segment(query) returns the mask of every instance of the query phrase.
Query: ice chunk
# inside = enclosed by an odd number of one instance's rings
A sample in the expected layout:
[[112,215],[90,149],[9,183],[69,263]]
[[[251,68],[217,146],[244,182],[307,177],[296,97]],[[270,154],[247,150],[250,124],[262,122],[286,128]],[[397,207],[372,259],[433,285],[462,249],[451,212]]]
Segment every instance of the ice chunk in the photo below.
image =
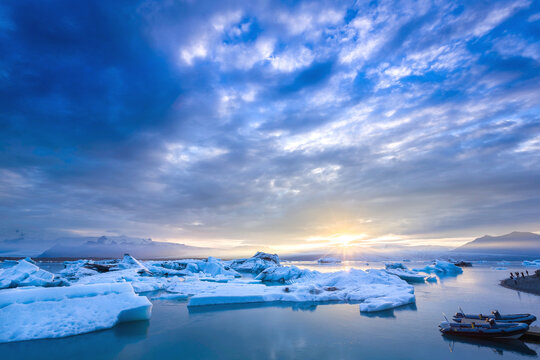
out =
[[389,274],[395,275],[408,282],[414,283],[423,282],[426,280],[426,276],[417,273],[406,269],[393,269],[391,268],[386,270]]
[[425,266],[425,267],[417,269],[412,269],[415,271],[419,271],[429,273],[436,273],[439,275],[455,275],[460,274],[464,271],[461,268],[449,262],[441,260],[436,260],[433,264]]
[[316,261],[320,264],[334,264],[341,263],[341,260],[336,258],[328,257],[324,257],[326,258],[321,258]]
[[82,277],[95,275],[99,273],[98,272],[87,267],[88,263],[92,263],[88,260],[80,260],[76,261],[64,261],[64,269],[60,271],[60,274],[67,279],[72,280],[78,279]]
[[522,264],[523,266],[540,267],[540,258],[539,260],[527,261],[523,261]]
[[138,269],[125,269],[127,270],[114,271],[96,274],[96,275],[84,277],[77,281],[76,284],[100,284],[117,283],[130,282],[136,293],[155,291],[164,289],[170,285],[170,283],[177,277],[160,277],[148,276],[139,273]]
[[109,328],[120,322],[139,320],[145,320],[150,319],[152,304],[146,297],[135,294],[131,285],[127,283],[117,283],[115,284],[83,285],[74,285],[69,287],[47,288],[21,288],[4,290],[0,291],[0,342],[7,342],[48,338],[55,338],[69,336]]
[[507,270],[507,268],[505,267],[495,267],[492,269],[497,270]]
[[407,270],[407,267],[401,263],[399,262],[394,262],[392,263],[385,263],[385,268],[388,269],[402,269]]
[[285,286],[266,286],[262,284],[242,282],[237,280],[225,284],[217,283],[202,284],[203,282],[191,279],[177,283],[167,291],[192,296],[187,306],[202,306],[207,305],[264,302],[325,302],[329,301],[352,302],[361,302],[361,311],[377,311],[407,304],[415,301],[413,287],[397,277],[389,274],[382,270],[370,270],[366,271],[355,269],[329,273],[310,272],[310,276],[299,277],[294,284]]
[[276,266],[281,266],[278,254],[270,254],[262,252],[257,252],[253,257],[245,259],[241,259],[233,260],[230,264],[231,268],[237,271],[242,272],[248,272],[258,274],[265,269],[269,267]]
[[115,270],[136,269],[140,272],[138,273],[143,273],[150,274],[150,272],[147,267],[140,262],[129,254],[124,254],[124,256],[122,260],[118,262],[114,268],[111,268],[111,270]]
[[199,270],[204,273],[211,276],[226,275],[235,277],[239,277],[241,276],[238,272],[226,265],[220,260],[213,257],[208,257],[207,261],[201,261],[197,263]]
[[148,262],[150,271],[157,275],[174,275],[185,276],[197,274],[202,276],[213,277],[218,276],[241,277],[241,275],[236,271],[225,261],[213,257],[209,257],[205,260],[188,259],[172,261],[156,262]]
[[415,271],[409,270],[406,266],[398,262],[393,263],[386,263],[385,266],[386,270],[389,274],[393,274],[410,283],[417,283],[427,281],[437,281],[436,277],[428,277],[424,275],[419,274]]
[[22,286],[53,286],[66,285],[67,283],[62,279],[49,272],[39,268],[39,267],[25,260],[21,260],[15,265],[5,269],[0,273],[0,289],[11,288]]
[[305,269],[300,269],[295,266],[286,266],[282,267],[274,266],[266,269],[261,272],[256,276],[255,280],[260,280],[264,282],[274,282],[289,283],[294,280],[298,279],[302,277],[312,277],[320,274],[316,271],[312,271]]

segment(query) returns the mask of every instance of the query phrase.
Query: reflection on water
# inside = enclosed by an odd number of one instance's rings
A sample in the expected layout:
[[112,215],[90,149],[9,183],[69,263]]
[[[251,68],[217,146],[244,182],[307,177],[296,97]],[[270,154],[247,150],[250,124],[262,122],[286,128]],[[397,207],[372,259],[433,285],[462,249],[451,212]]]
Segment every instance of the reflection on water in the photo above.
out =
[[147,337],[150,321],[138,321],[129,323],[123,323],[111,329],[91,333],[83,335],[67,337],[58,339],[50,339],[18,342],[5,344],[0,345],[1,359],[91,359],[115,359],[122,351],[127,346],[143,340]]
[[[251,309],[270,308],[279,308],[290,309],[294,311],[315,311],[318,305],[324,304],[320,302],[306,302],[302,303],[292,302],[267,302],[263,303],[254,303],[213,305],[190,307],[188,308],[189,314],[194,314],[216,312]],[[327,304],[331,304],[329,301]]]
[[499,340],[473,339],[448,335],[444,335],[443,339],[449,343],[449,348],[451,352],[454,352],[457,346],[464,344],[463,346],[473,346],[478,348],[485,347],[492,349],[496,353],[503,356],[505,352],[511,352],[523,355],[537,357],[537,352],[526,345],[523,341],[515,339]]
[[[460,305],[466,312],[477,313],[498,309],[502,312],[526,312],[540,314],[540,297],[507,289],[498,285],[499,280],[505,277],[507,273],[490,269],[494,265],[488,264],[464,269],[464,273],[457,277],[446,277],[438,282],[415,285],[416,303],[380,313],[360,313],[358,304],[330,303],[273,303],[225,305],[188,308],[186,300],[155,300],[151,321],[122,324],[112,329],[61,339],[32,341],[0,345],[0,359],[74,359],[78,360],[115,359],[322,359],[483,359],[515,359],[537,357],[540,344],[526,344],[518,340],[501,342],[442,337],[437,326],[442,319],[442,313],[453,314]],[[310,262],[309,267],[321,271],[335,271],[356,264],[331,265],[319,266]],[[383,268],[383,263],[370,264],[374,267]],[[366,268],[363,261],[359,267]],[[412,268],[416,264],[406,264]]]
[[362,312],[361,311],[359,315],[371,318],[394,318],[396,317],[395,313],[398,312],[410,310],[408,311],[416,311],[417,309],[416,305],[414,302],[413,304],[409,304],[401,306],[397,308],[382,311],[370,313]]

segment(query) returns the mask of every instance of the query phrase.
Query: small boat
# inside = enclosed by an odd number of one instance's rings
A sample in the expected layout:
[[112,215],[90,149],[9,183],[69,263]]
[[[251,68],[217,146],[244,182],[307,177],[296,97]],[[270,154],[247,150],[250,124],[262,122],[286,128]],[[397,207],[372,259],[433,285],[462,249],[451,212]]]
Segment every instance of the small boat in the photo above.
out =
[[529,314],[500,314],[498,310],[492,311],[491,314],[484,315],[482,314],[466,314],[461,310],[454,315],[454,320],[459,322],[463,319],[480,320],[486,320],[493,319],[500,323],[525,323],[529,325],[537,319],[535,315]]
[[526,323],[497,323],[492,319],[487,322],[476,324],[475,322],[469,323],[451,323],[447,321],[441,322],[439,326],[440,331],[445,335],[462,336],[480,338],[495,338],[499,339],[506,338],[512,338],[516,339],[520,337],[528,331],[529,327]]

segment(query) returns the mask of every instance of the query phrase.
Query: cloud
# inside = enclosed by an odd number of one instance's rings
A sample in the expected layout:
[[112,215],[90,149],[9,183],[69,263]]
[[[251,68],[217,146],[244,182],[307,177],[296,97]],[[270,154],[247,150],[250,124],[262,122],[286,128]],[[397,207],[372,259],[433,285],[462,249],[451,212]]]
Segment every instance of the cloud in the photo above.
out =
[[412,242],[416,238],[473,237],[485,232],[538,229],[539,159],[538,152],[540,72],[536,16],[540,11],[536,2],[437,4],[409,1],[400,5],[390,1],[370,3],[299,2],[295,3],[194,2],[83,4],[57,0],[45,5],[37,2],[4,4],[0,9],[0,47],[5,55],[0,61],[0,137],[0,239],[15,239],[16,228],[26,235],[16,246],[42,249],[59,237],[99,236],[114,228],[115,234],[196,245],[233,243],[237,246],[303,246],[309,238],[360,234],[372,240],[396,233]]

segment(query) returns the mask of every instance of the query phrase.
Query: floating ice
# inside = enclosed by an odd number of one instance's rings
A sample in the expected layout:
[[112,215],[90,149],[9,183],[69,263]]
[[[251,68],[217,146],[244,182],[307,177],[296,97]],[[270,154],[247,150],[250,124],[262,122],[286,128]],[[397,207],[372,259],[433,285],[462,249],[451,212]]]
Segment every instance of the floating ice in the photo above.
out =
[[49,288],[25,288],[4,290],[0,291],[0,342],[6,342],[70,336],[113,327],[116,323],[138,320],[146,320],[150,318],[152,305],[146,297],[135,294],[131,285],[127,283],[117,283],[115,284],[83,285],[75,285],[67,287]]
[[262,252],[257,252],[253,257],[245,259],[237,259],[230,262],[230,266],[235,270],[241,272],[248,272],[258,274],[262,271],[269,267],[276,266],[281,266],[278,254],[270,254]]
[[259,273],[259,275],[254,279],[259,280],[266,282],[276,282],[287,283],[302,277],[306,278],[315,276],[319,274],[317,271],[312,271],[305,269],[300,269],[295,266],[284,266],[282,267],[274,266],[266,269]]
[[390,274],[395,275],[408,282],[420,283],[425,281],[426,280],[426,276],[417,273],[409,270],[403,269],[387,269],[386,271]]
[[129,254],[124,254],[124,255],[123,259],[114,266],[111,270],[117,270],[134,269],[138,269],[140,273],[145,273],[149,274],[150,272],[147,267],[140,262]]
[[84,277],[78,280],[75,284],[101,284],[118,283],[129,282],[137,293],[162,290],[169,286],[176,277],[159,277],[149,276],[139,273],[137,269],[125,269],[127,270],[112,271],[91,276]]
[[406,266],[399,262],[392,262],[390,263],[385,263],[385,268],[388,269],[402,269],[406,270],[407,268]]
[[401,263],[398,262],[394,263],[385,263],[386,272],[390,274],[395,275],[406,281],[410,283],[422,283],[426,281],[437,281],[436,277],[430,276],[428,277],[424,275],[417,273],[419,272],[409,270],[406,266]]
[[429,273],[436,273],[439,275],[455,275],[460,274],[464,271],[461,268],[449,262],[440,260],[436,260],[433,264],[424,266],[425,267],[417,269],[412,269],[415,271],[419,271]]
[[203,276],[209,276],[213,277],[218,276],[240,277],[241,275],[229,265],[225,262],[219,259],[213,257],[209,257],[205,260],[199,260],[191,259],[157,262],[148,262],[149,270],[156,275],[165,275],[172,276],[170,275],[186,276],[193,275],[198,273]]
[[95,275],[99,273],[85,266],[90,263],[88,260],[80,260],[76,261],[64,261],[64,269],[59,272],[64,277],[70,280],[78,279],[82,277]]
[[525,266],[540,267],[540,258],[539,260],[528,261],[524,261],[523,260],[522,265]]
[[25,260],[20,260],[17,264],[11,267],[4,269],[0,272],[0,289],[28,286],[58,286],[68,284],[62,279],[47,271],[41,269],[37,266]]
[[381,270],[370,270],[366,271],[355,269],[349,271],[340,271],[332,273],[325,273],[311,272],[307,275],[299,278],[292,285],[282,286],[268,286],[258,283],[250,283],[237,280],[225,284],[219,283],[210,283],[204,284],[200,281],[187,279],[182,282],[178,282],[167,290],[191,297],[187,306],[199,306],[225,304],[268,302],[326,302],[330,301],[347,302],[360,302],[360,310],[368,312],[383,310],[415,302],[414,288],[402,280]]
[[328,257],[324,258],[321,258],[316,261],[320,264],[328,264],[341,263],[341,260],[336,258]]

